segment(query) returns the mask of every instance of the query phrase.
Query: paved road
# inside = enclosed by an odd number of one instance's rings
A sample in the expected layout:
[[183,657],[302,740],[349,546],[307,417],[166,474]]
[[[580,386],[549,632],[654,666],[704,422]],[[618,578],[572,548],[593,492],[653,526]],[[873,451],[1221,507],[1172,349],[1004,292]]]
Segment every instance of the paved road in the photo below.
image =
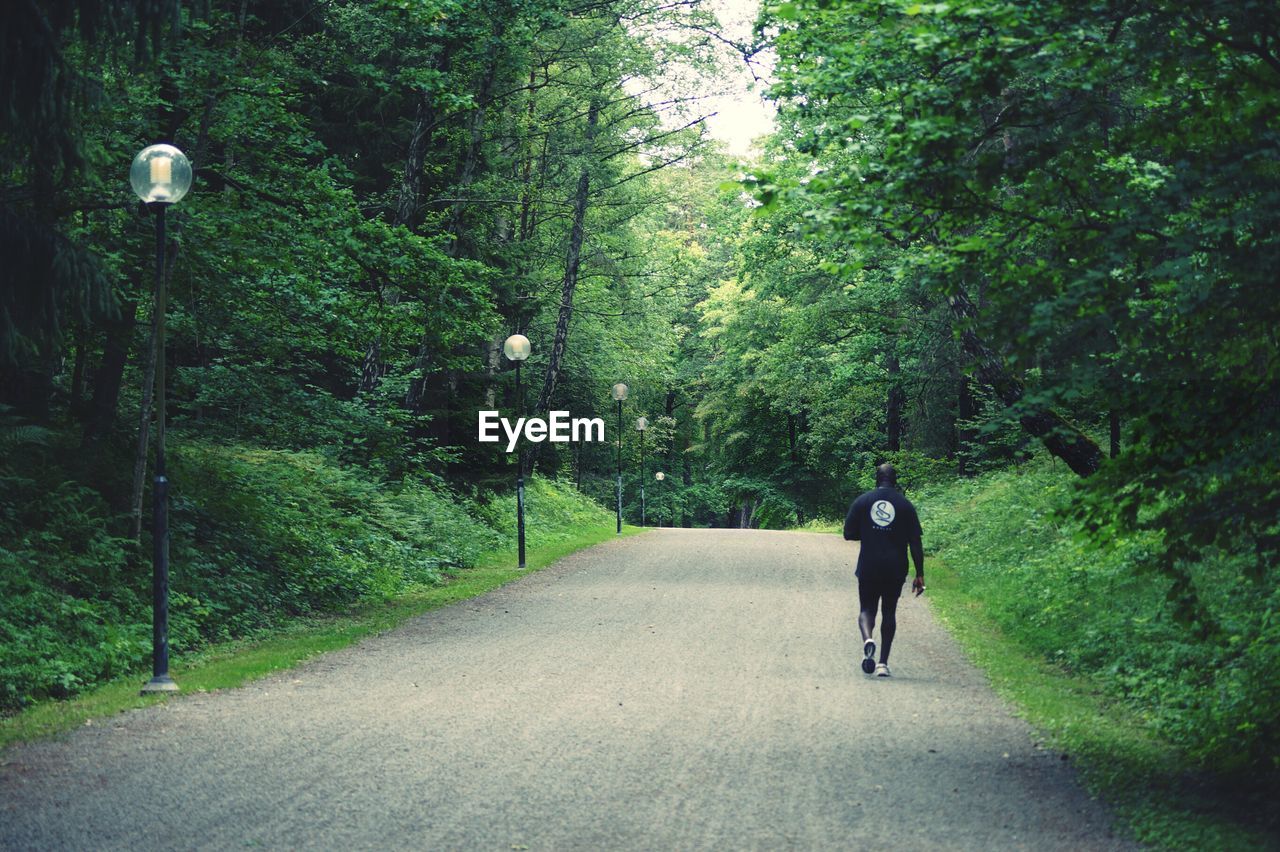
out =
[[833,536],[758,531],[664,530],[601,545],[481,598],[431,613],[395,631],[243,689],[189,697],[97,722],[62,740],[8,750],[0,758],[0,847],[42,849],[288,848],[353,849],[1070,849],[1125,848],[1109,834],[1107,815],[1079,789],[1068,762],[1037,748],[1028,726],[1012,717],[919,600],[903,600],[892,681],[868,678],[858,670],[851,546]]

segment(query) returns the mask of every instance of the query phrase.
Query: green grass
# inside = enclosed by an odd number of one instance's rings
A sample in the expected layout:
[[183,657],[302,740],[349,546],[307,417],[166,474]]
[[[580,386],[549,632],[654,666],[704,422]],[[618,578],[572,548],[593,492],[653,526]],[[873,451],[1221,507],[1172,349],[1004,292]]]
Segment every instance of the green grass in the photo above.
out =
[[[514,548],[485,553],[474,568],[462,570],[441,585],[418,588],[385,603],[361,606],[345,614],[299,619],[262,637],[220,644],[172,665],[171,673],[186,694],[238,687],[260,677],[292,667],[312,657],[347,646],[367,636],[385,632],[415,616],[452,603],[477,596],[548,565],[573,552],[615,538],[614,522],[528,550],[525,570],[517,569]],[[138,673],[112,681],[69,700],[45,700],[0,721],[0,746],[47,737],[119,712],[170,699],[175,696],[142,696],[137,693],[147,677]],[[641,533],[646,529],[626,525],[623,530],[624,537]]]
[[829,519],[815,518],[801,525],[791,528],[796,531],[823,533],[828,533],[840,535],[843,533],[843,520],[833,520]]
[[1236,797],[1210,783],[1198,786],[1182,755],[1173,746],[1156,738],[1131,708],[1108,699],[1086,678],[1065,673],[1009,638],[991,617],[986,602],[972,593],[943,559],[933,557],[926,564],[931,607],[958,640],[972,661],[987,673],[996,692],[1016,706],[1020,715],[1045,735],[1049,746],[1069,756],[1090,792],[1101,797],[1113,810],[1122,828],[1138,840],[1158,848],[1214,850],[1280,848],[1276,838],[1245,826],[1236,812]]

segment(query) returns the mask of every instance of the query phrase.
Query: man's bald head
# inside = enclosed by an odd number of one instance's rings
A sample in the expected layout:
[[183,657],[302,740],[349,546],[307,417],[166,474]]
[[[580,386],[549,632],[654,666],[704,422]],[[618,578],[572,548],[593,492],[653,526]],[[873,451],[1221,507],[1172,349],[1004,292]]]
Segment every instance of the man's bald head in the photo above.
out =
[[876,487],[897,487],[897,475],[896,470],[892,464],[885,463],[878,466],[876,470]]

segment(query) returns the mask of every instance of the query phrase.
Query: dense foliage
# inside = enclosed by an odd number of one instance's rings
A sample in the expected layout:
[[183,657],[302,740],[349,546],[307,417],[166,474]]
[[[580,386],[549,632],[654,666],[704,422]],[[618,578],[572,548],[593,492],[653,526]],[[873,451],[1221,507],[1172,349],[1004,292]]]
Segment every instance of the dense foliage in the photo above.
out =
[[[170,645],[179,656],[214,641],[247,635],[278,624],[285,618],[344,609],[356,603],[389,599],[414,587],[438,583],[452,572],[474,565],[481,552],[515,544],[513,498],[483,493],[470,501],[444,490],[407,481],[391,487],[315,453],[208,443],[187,437],[170,461],[174,475]],[[138,565],[132,540],[111,531],[110,510],[99,493],[75,482],[58,460],[62,447],[27,443],[23,452],[40,463],[35,479],[0,468],[0,480],[15,499],[0,519],[0,600],[0,708],[13,708],[40,696],[65,696],[113,675],[140,669],[151,656],[150,589]],[[572,489],[535,477],[528,486],[529,546],[536,547],[612,522],[610,514]]]
[[940,551],[949,568],[959,573],[968,593],[983,601],[1002,629],[1045,658],[1096,680],[1109,694],[1130,704],[1158,732],[1206,764],[1237,771],[1276,751],[1275,726],[1266,715],[1280,700],[1280,645],[1266,638],[1268,623],[1280,599],[1274,587],[1261,600],[1235,580],[1247,555],[1216,552],[1187,566],[1207,616],[1224,625],[1229,637],[1224,643],[1189,632],[1171,616],[1168,603],[1174,580],[1137,573],[1134,568],[1163,546],[1161,534],[1147,530],[1122,536],[1100,549],[1079,523],[1066,517],[1076,491],[1060,466],[1055,470],[1042,459],[1020,471],[1001,471],[932,485],[918,496],[932,551]]
[[[802,192],[817,207],[808,213],[827,237],[836,232],[857,248],[853,257],[829,258],[842,281],[870,275],[921,291],[947,311],[976,375],[1082,476],[1099,472],[1083,506],[1095,533],[1145,528],[1166,532],[1165,546],[1148,565],[1174,578],[1198,630],[1217,631],[1199,612],[1184,566],[1209,546],[1254,554],[1242,579],[1260,584],[1280,549],[1277,533],[1280,377],[1275,345],[1277,237],[1280,63],[1270,49],[1277,22],[1263,3],[1129,5],[1116,3],[922,4],[859,2],[788,4],[779,10],[780,96],[793,99],[794,150],[814,157],[815,173]],[[1101,471],[1097,452],[1076,429],[1109,415],[1114,445],[1127,438],[1125,451]]]

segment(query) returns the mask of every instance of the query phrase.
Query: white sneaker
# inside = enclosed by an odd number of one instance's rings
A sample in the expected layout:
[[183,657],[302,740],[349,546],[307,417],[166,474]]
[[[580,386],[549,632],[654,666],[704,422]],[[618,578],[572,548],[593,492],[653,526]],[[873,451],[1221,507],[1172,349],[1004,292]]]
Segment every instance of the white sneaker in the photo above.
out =
[[864,643],[864,658],[861,664],[863,672],[870,675],[875,669],[875,664],[874,657],[876,649],[876,644],[873,638],[867,638]]
[[885,678],[891,677],[891,672],[889,666],[885,663],[880,663],[875,668],[875,676]]

